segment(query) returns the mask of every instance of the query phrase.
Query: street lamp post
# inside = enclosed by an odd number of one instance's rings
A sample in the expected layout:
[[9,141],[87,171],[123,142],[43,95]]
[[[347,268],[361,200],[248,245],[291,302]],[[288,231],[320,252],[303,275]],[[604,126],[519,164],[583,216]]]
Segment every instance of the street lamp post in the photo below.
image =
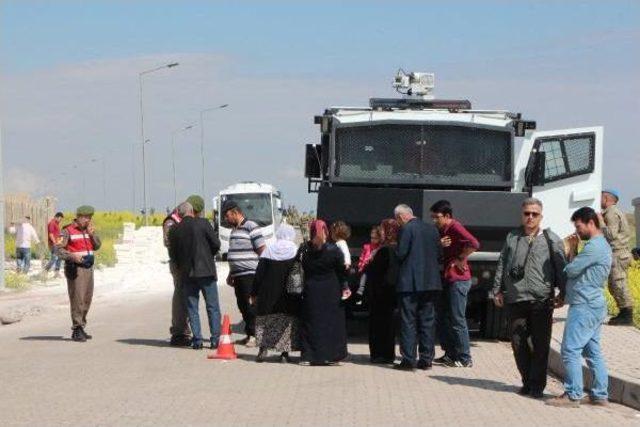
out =
[[3,176],[2,153],[2,133],[0,130],[0,290],[3,290],[5,286],[4,279],[4,273],[5,253],[4,230],[4,212],[5,204],[3,182]]
[[143,207],[144,223],[146,227],[148,224],[148,215],[146,179],[146,163],[145,144],[147,141],[145,138],[144,119],[143,104],[143,76],[147,74],[161,70],[165,68],[170,68],[180,65],[176,62],[166,64],[155,68],[143,71],[139,73],[139,90],[140,112],[140,120],[142,151],[143,175]]
[[177,133],[183,132],[191,129],[195,126],[192,124],[176,130],[172,132],[171,145],[172,168],[173,176],[174,203],[174,208],[177,204],[177,198],[176,175],[175,152],[175,138]]
[[216,110],[227,108],[230,104],[224,104],[219,106],[208,108],[200,111],[200,140],[201,162],[202,173],[201,182],[201,192],[202,197],[206,198],[205,189],[205,166],[204,143],[204,125],[203,121],[204,117],[204,113],[211,111]]

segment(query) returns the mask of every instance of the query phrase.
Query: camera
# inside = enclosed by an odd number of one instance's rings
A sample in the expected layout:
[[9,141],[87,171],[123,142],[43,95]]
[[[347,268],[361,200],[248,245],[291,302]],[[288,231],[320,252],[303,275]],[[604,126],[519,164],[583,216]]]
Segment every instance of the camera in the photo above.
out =
[[91,268],[94,264],[94,259],[95,261],[94,255],[90,254],[88,254],[82,257],[82,262],[79,264],[84,268]]
[[518,266],[520,265],[516,266],[513,266],[509,271],[509,276],[515,281],[519,281],[523,279],[524,278],[525,270],[524,266]]

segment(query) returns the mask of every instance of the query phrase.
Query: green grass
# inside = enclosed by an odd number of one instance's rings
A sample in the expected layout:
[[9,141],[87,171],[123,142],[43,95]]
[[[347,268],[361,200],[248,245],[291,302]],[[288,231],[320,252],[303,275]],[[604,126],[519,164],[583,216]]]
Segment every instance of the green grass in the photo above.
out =
[[7,289],[18,290],[24,290],[30,287],[30,280],[26,275],[15,273],[16,272],[5,271],[4,275],[5,282],[5,286]]

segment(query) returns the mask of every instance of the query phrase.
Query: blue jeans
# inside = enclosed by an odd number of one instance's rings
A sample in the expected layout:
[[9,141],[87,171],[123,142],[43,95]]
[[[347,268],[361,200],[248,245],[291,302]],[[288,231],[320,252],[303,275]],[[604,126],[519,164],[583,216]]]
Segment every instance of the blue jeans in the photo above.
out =
[[54,249],[51,249],[51,257],[49,261],[46,265],[44,269],[47,271],[51,270],[51,268],[55,266],[55,272],[59,272],[61,268],[61,263],[62,261],[55,252]]
[[201,278],[192,278],[184,279],[183,290],[183,294],[185,299],[189,321],[193,335],[194,342],[202,343],[202,334],[199,313],[199,294],[202,292],[205,302],[211,336],[211,343],[217,345],[220,336],[221,318],[217,284],[213,277],[205,277]]
[[450,359],[459,361],[465,363],[471,361],[469,333],[466,318],[467,296],[471,286],[471,280],[445,283],[442,293],[438,309],[437,322],[437,331],[441,346],[445,353]]
[[418,350],[418,358],[429,363],[432,362],[434,355],[434,340],[435,302],[437,298],[437,292],[399,292],[397,295],[401,321],[400,330],[400,350],[403,362],[414,364],[416,359],[416,343]]
[[564,389],[570,399],[576,400],[583,398],[583,380],[582,357],[584,357],[593,378],[590,396],[594,399],[608,399],[608,375],[605,361],[601,352],[600,339],[601,326],[606,316],[606,305],[591,306],[587,304],[570,305],[564,331],[561,353],[565,371]]
[[16,248],[16,255],[17,271],[19,272],[28,273],[30,268],[31,252],[31,248]]

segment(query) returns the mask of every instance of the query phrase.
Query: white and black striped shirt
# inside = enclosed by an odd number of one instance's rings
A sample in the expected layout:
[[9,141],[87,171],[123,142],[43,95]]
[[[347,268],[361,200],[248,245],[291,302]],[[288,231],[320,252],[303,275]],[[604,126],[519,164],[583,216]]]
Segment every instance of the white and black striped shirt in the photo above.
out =
[[255,274],[259,259],[259,256],[257,251],[260,247],[265,246],[265,241],[263,236],[259,227],[255,222],[245,219],[240,225],[232,230],[230,234],[228,257],[231,277],[236,277]]

